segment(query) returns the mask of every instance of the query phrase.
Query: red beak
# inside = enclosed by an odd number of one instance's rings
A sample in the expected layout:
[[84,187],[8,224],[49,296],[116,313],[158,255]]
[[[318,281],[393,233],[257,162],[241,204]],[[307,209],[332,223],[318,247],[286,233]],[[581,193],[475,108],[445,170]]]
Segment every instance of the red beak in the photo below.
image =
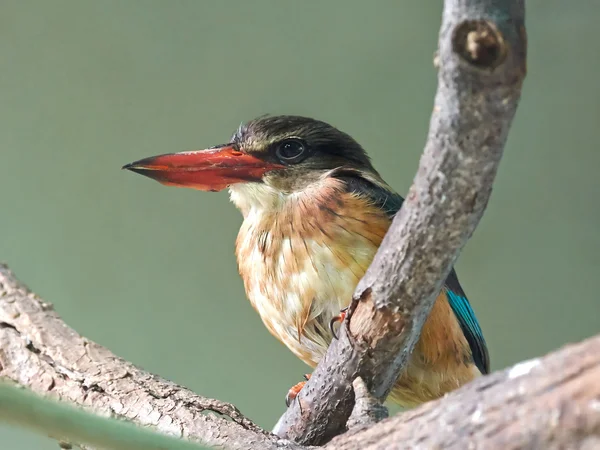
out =
[[206,191],[219,191],[235,183],[254,181],[260,181],[265,173],[272,170],[285,168],[284,166],[266,161],[238,150],[230,144],[224,146],[198,151],[193,151],[160,155],[143,159],[123,166],[123,168],[143,175],[153,179],[165,185],[191,188]]

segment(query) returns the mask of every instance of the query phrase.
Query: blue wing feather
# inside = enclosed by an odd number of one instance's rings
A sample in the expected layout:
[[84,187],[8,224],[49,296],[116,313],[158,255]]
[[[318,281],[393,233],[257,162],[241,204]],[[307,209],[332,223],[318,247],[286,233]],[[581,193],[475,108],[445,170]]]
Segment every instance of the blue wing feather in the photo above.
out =
[[[453,268],[446,280],[445,286],[448,301],[457,319],[471,350],[473,361],[483,375],[489,373],[489,355],[487,347],[482,331],[471,306],[458,280],[455,270]],[[404,199],[399,195],[373,183],[360,176],[356,171],[339,173],[338,177],[344,181],[348,190],[360,195],[365,195],[392,218],[400,209]]]
[[489,373],[489,354],[482,330],[478,322],[474,312],[466,296],[459,283],[455,270],[453,268],[446,280],[446,294],[450,305],[459,323],[471,350],[474,362],[483,375]]

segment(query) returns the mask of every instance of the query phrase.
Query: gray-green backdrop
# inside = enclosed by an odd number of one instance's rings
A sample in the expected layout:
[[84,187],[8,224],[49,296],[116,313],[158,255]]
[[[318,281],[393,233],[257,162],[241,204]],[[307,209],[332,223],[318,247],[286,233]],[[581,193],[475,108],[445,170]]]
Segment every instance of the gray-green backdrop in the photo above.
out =
[[[384,177],[402,194],[408,189],[424,143],[436,84],[433,62],[442,1],[347,1],[314,2],[165,0],[0,1],[0,255],[30,287],[54,304],[59,312],[78,331],[141,366],[207,395],[230,401],[264,427],[271,427],[284,408],[283,395],[308,369],[268,334],[245,298],[232,249],[241,218],[224,193],[212,194],[167,187],[119,169],[123,164],[153,154],[201,148],[225,142],[240,122],[265,113],[291,113],[315,116],[348,131],[367,148]],[[528,0],[529,70],[522,98],[487,213],[456,266],[488,339],[494,370],[600,332],[600,308],[597,297],[600,262],[600,153],[597,148],[600,113],[600,55],[596,43],[600,1]],[[56,449],[55,441],[0,425],[0,446],[9,449]]]

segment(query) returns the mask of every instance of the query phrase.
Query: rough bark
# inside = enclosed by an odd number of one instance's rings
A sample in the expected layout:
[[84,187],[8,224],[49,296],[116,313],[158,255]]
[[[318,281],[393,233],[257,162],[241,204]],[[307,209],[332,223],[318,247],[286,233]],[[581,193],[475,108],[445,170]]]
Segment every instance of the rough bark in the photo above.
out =
[[407,197],[366,274],[360,282],[339,339],[331,344],[326,354],[297,398],[280,419],[274,430],[277,435],[305,444],[320,445],[344,431],[354,403],[351,382],[360,375],[376,398],[384,400],[401,372],[406,366],[423,324],[453,264],[480,220],[488,202],[507,136],[517,106],[526,69],[526,37],[524,23],[524,0],[445,0],[436,63],[439,67],[438,88],[427,141],[417,174]]
[[503,371],[476,380],[442,399],[401,414],[358,432],[351,431],[332,440],[325,448],[333,450],[416,449],[500,449],[505,450],[600,449],[600,335],[577,344],[567,346],[547,356],[523,362]]
[[0,265],[0,378],[10,379],[39,393],[87,407],[100,414],[123,417],[145,426],[152,426],[165,433],[194,439],[208,445],[244,450],[255,448],[267,449],[297,448],[292,444],[283,445],[282,440],[263,430],[241,414],[233,405],[197,395],[185,388],[149,373],[114,355],[107,349],[83,337],[63,322],[50,303],[44,302],[18,281],[6,266]]
[[[141,425],[154,427],[165,433],[180,436],[229,449],[260,450],[264,449],[299,450],[309,448],[280,439],[256,426],[232,405],[198,396],[185,388],[151,374],[116,356],[97,344],[82,337],[64,323],[50,305],[26,289],[5,266],[0,266],[0,378],[9,379],[40,393],[83,406],[99,414],[126,418]],[[565,347],[545,357],[523,362],[503,371],[479,379],[443,398],[373,425],[368,423],[330,441],[324,448],[328,450],[429,448],[442,449],[571,449],[591,450],[600,447],[600,335],[583,342]]]

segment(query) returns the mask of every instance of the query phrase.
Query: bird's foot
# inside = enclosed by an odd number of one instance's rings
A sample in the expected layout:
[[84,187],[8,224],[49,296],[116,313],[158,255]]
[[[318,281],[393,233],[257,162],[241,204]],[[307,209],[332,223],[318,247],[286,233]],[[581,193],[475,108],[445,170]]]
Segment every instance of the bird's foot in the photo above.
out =
[[349,307],[348,307],[341,309],[339,315],[332,318],[329,324],[329,327],[332,334],[335,339],[338,339],[338,336],[336,332],[334,327],[335,323],[339,322],[341,324],[344,320],[347,314]]
[[306,381],[303,381],[298,383],[289,389],[289,390],[285,398],[285,403],[288,408],[295,399],[308,380],[310,379],[311,375],[309,374],[305,374],[304,377]]

